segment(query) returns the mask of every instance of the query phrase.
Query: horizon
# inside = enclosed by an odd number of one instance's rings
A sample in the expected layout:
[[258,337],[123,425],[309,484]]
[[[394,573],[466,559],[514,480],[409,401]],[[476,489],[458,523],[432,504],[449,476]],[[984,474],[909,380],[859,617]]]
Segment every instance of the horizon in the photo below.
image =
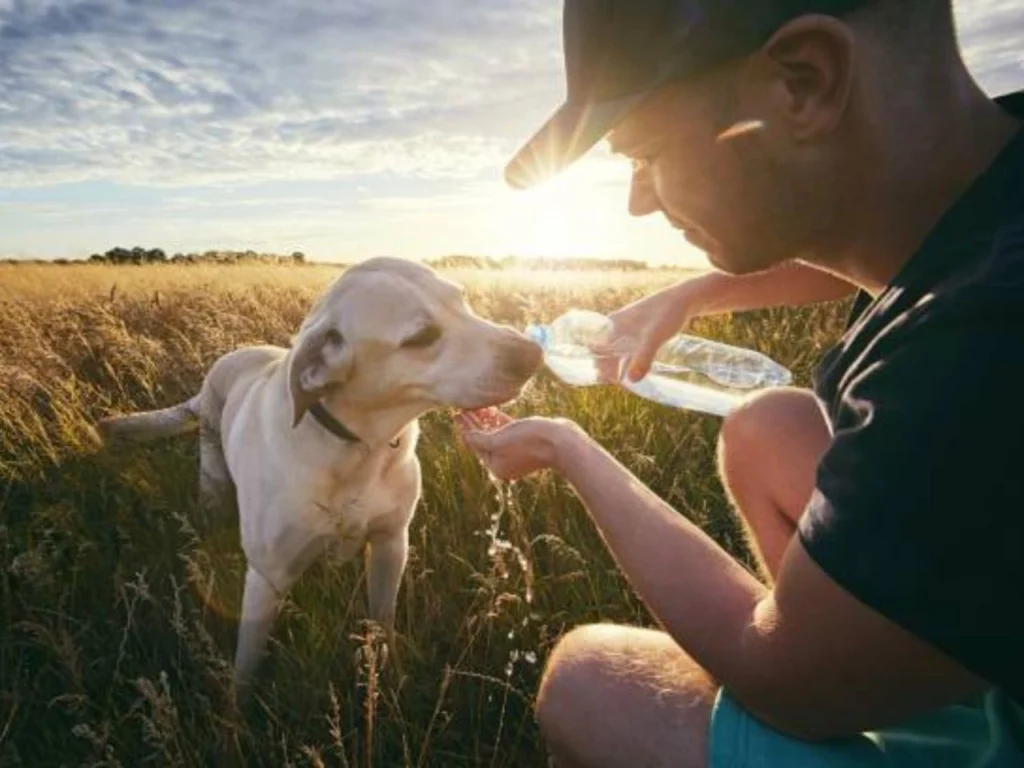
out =
[[[301,252],[279,253],[217,249],[170,253],[156,245],[152,248],[117,246],[106,251],[74,257],[0,257],[0,266],[89,266],[124,267],[168,266],[229,268],[253,266],[340,267],[349,268],[361,261],[377,257],[392,257],[392,254],[371,254],[348,261],[314,259]],[[579,256],[521,256],[513,254],[497,257],[453,253],[414,260],[439,270],[462,271],[530,271],[595,270],[642,271],[646,270],[703,271],[711,266],[706,264],[691,265],[681,262],[667,262],[649,263],[640,259],[616,259]],[[133,251],[141,251],[138,261],[130,259]],[[163,254],[154,258],[153,251]]]
[[[706,269],[708,260],[659,217],[630,218],[625,209],[630,166],[610,155],[603,143],[561,176],[527,193],[507,188],[500,175],[506,161],[562,100],[564,92],[559,1],[539,0],[467,6],[443,0],[417,4],[353,2],[342,8],[311,0],[296,8],[258,7],[222,0],[213,7],[194,2],[147,8],[126,0],[63,0],[35,3],[0,0],[0,258],[81,260],[116,247],[161,248],[168,253],[225,250],[304,254],[315,263],[351,262],[381,253],[428,261],[457,253],[481,257],[616,259]],[[1012,0],[955,3],[961,48],[974,76],[991,96],[1024,87],[1024,60],[1017,51],[1024,21]]]

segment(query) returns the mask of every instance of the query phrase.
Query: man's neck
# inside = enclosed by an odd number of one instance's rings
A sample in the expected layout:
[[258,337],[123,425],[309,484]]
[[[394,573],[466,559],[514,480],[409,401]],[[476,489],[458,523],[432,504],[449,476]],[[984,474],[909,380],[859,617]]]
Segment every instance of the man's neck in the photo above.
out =
[[1007,115],[969,81],[937,95],[937,107],[917,123],[903,122],[889,136],[876,138],[871,149],[861,154],[850,172],[855,180],[844,205],[850,212],[842,241],[823,251],[828,256],[807,259],[877,296],[909,261],[938,222],[992,162],[1019,129],[1020,123]]

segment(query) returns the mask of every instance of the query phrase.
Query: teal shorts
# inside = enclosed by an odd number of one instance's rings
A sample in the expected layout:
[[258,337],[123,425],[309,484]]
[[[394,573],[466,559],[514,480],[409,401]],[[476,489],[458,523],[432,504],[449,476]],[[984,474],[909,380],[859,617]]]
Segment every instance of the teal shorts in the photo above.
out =
[[921,716],[900,726],[827,742],[809,743],[782,734],[766,726],[745,711],[724,690],[720,690],[714,704],[709,737],[709,768],[1007,768],[1024,766],[1024,709],[999,691],[992,690],[979,699],[976,705],[966,704],[947,707]]

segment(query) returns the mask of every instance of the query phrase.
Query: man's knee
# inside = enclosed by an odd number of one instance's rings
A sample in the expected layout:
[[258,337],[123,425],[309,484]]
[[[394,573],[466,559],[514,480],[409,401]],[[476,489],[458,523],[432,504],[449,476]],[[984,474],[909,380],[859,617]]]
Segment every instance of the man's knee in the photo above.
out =
[[626,683],[636,684],[636,678],[643,678],[641,667],[650,664],[649,653],[639,653],[638,643],[653,645],[654,631],[611,624],[592,624],[573,629],[560,639],[550,655],[539,687],[536,704],[536,717],[544,740],[560,755],[576,755],[586,746],[577,743],[581,736],[590,733],[604,711],[609,700]]
[[[613,765],[632,764],[663,765],[703,765],[699,758],[705,751],[707,724],[716,686],[709,676],[690,659],[667,634],[655,630],[609,624],[597,624],[577,628],[563,637],[551,654],[538,692],[536,714],[541,733],[552,754],[569,765]],[[696,759],[679,763],[680,750],[685,750]],[[618,706],[609,709],[610,701]]]
[[784,462],[791,457],[798,461],[805,452],[817,455],[820,451],[827,432],[823,415],[812,392],[802,389],[782,388],[767,391],[751,397],[724,418],[718,440],[718,457],[719,469],[727,486],[743,481],[743,475],[757,472],[780,461]]
[[563,742],[567,733],[574,731],[579,715],[579,703],[586,700],[588,689],[593,686],[595,676],[599,674],[602,625],[586,625],[572,630],[560,639],[550,655],[543,674],[536,699],[536,716],[541,732],[546,740],[558,744]]
[[736,456],[742,458],[762,452],[794,418],[806,418],[817,407],[812,393],[806,390],[788,388],[767,390],[750,397],[723,419],[718,441],[720,458]]

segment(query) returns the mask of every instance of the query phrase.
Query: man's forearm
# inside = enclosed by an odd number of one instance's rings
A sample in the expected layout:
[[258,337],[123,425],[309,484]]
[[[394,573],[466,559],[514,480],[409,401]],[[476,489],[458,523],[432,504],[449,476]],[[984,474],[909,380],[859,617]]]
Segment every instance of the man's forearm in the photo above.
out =
[[802,263],[794,262],[784,264],[767,271],[744,275],[733,275],[716,271],[708,272],[679,285],[681,289],[698,298],[694,303],[698,316],[785,306],[797,306],[845,298],[856,290],[852,284],[819,269]]
[[555,450],[556,465],[582,499],[612,555],[645,604],[679,645],[719,682],[741,687],[746,676],[741,644],[758,602],[767,594],[767,588],[703,532],[658,497],[596,443],[574,428],[565,428]]

